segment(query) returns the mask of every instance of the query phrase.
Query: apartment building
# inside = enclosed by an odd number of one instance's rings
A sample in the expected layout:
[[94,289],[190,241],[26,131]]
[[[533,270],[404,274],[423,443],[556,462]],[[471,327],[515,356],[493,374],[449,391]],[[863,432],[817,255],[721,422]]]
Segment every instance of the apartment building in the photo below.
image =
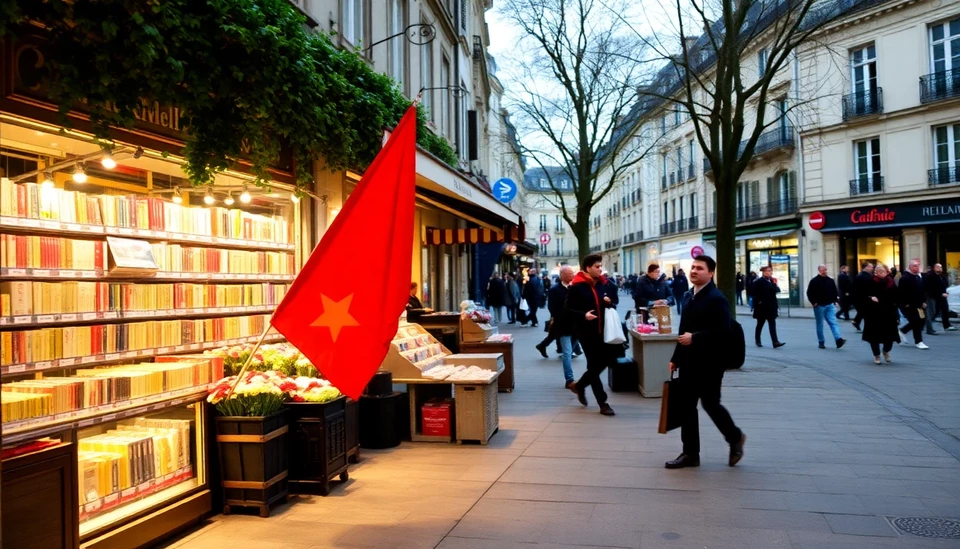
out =
[[575,209],[574,186],[569,176],[560,167],[551,167],[546,170],[538,166],[526,170],[523,179],[523,185],[519,195],[517,208],[525,220],[528,237],[535,243],[536,249],[535,261],[538,267],[545,272],[556,274],[563,265],[579,266],[578,241],[562,215],[555,189],[564,195],[564,201],[568,209]]
[[960,283],[960,62],[960,3],[891,0],[838,22],[823,32],[820,40],[799,52],[802,80],[820,83],[820,92],[807,98],[815,104],[800,133],[802,156],[802,212],[805,237],[801,239],[805,278],[813,276],[818,263],[826,263],[834,273],[843,264],[854,266],[866,261],[879,262],[902,269],[915,258],[925,265],[942,262],[954,284]]

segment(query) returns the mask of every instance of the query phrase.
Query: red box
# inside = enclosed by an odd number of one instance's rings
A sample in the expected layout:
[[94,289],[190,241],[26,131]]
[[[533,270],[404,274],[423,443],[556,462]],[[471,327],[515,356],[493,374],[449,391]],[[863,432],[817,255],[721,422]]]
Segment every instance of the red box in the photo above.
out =
[[422,408],[422,435],[427,436],[437,436],[450,437],[452,432],[452,426],[453,422],[452,417],[453,402],[449,400],[432,400],[425,403]]

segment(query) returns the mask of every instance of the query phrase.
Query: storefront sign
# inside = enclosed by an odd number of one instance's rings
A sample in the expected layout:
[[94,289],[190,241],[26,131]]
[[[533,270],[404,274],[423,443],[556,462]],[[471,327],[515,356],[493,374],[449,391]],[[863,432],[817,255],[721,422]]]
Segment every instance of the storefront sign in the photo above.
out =
[[[826,232],[855,229],[865,229],[951,223],[960,223],[960,198],[936,201],[929,201],[877,206],[867,206],[822,212],[825,218],[820,230]],[[811,229],[813,219],[811,214]]]
[[823,213],[818,211],[819,212],[814,212],[810,215],[808,223],[811,229],[815,230],[819,230],[823,228],[825,224],[826,219]]
[[469,198],[473,198],[473,191],[470,186],[461,181],[461,179],[457,178],[453,178],[453,182],[455,190],[462,195]]
[[769,238],[765,239],[757,239],[748,241],[748,249],[768,249],[772,248],[779,247],[779,241]]

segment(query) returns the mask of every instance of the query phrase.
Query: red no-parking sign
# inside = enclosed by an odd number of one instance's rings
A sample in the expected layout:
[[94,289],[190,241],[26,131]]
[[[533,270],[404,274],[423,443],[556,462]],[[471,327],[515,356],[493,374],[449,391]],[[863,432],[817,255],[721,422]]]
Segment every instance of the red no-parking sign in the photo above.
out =
[[539,240],[540,244],[545,245],[549,244],[551,240],[551,236],[548,233],[544,232],[539,236]]
[[815,230],[819,230],[825,226],[826,222],[825,216],[822,212],[816,211],[818,212],[813,212],[810,216],[808,223],[811,229]]

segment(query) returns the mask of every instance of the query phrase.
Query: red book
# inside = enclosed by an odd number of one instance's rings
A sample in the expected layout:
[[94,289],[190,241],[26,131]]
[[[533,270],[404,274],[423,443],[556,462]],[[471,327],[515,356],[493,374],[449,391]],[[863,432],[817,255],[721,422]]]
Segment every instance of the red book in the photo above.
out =
[[27,195],[26,188],[22,185],[16,185],[17,201],[17,217],[27,217],[27,210],[26,199]]
[[[408,302],[414,240],[409,237],[414,228],[416,160],[416,108],[410,107],[397,126],[311,255],[273,316],[272,325],[306,356],[331,383],[347,396],[357,399],[381,364],[398,329],[399,317]],[[364,245],[372,264],[369,270],[380,274],[372,279],[336,276],[342,269],[343,258],[354,256],[356,247],[355,234],[366,234]]]
[[97,242],[94,247],[94,267],[97,269],[104,269],[104,262],[105,242]]

